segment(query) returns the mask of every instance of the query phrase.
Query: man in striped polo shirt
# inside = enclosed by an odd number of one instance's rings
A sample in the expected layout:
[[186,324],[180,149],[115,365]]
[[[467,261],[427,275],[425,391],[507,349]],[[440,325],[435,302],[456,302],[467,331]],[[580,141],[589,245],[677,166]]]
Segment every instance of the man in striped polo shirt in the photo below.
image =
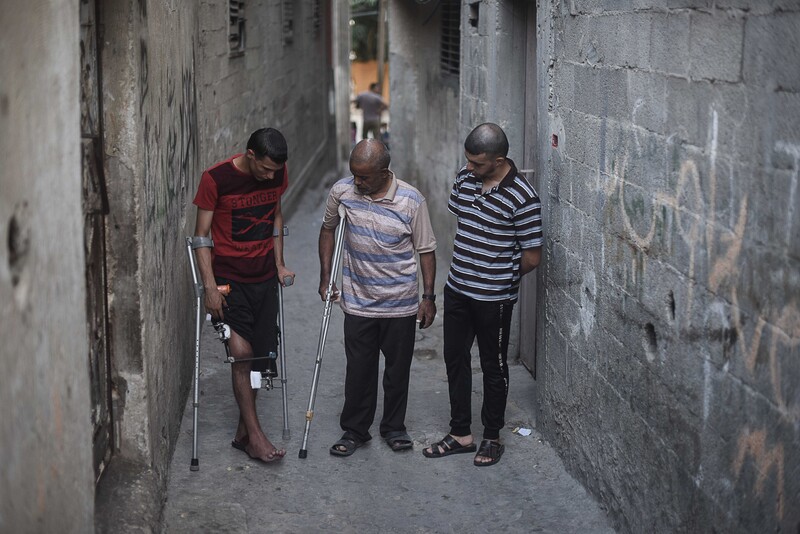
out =
[[[430,326],[436,313],[434,289],[436,267],[434,251],[436,244],[425,199],[419,191],[393,175],[389,169],[390,155],[385,145],[376,139],[362,140],[353,150],[350,157],[351,176],[338,181],[330,191],[319,239],[319,252],[321,268],[319,293],[324,301],[330,280],[335,230],[339,223],[339,207],[344,206],[347,223],[343,250],[342,291],[340,300],[334,285],[334,292],[345,314],[344,329],[346,359],[345,400],[340,419],[343,437],[330,448],[331,455],[348,456],[372,438],[369,432],[376,411],[378,390],[379,352],[386,358],[383,379],[384,401],[379,433],[394,451],[412,449],[412,442],[404,423],[407,405],[409,376],[414,346],[416,321],[422,329]],[[421,303],[418,296],[417,253],[422,277],[423,293]]]
[[539,266],[542,245],[541,204],[535,191],[518,171],[513,161],[507,157],[509,140],[497,124],[486,123],[474,128],[465,141],[466,164],[456,177],[448,204],[448,210],[458,218],[452,262],[444,292],[444,357],[448,378],[451,409],[450,433],[440,441],[423,450],[425,457],[437,458],[457,453],[470,453],[476,450],[471,430],[471,347],[477,336],[481,367],[483,372],[483,402],[481,418],[484,429],[483,438],[474,460],[475,466],[488,466],[498,462],[505,449],[499,440],[499,431],[503,427],[508,389],[507,349],[513,305],[516,301],[521,277]]

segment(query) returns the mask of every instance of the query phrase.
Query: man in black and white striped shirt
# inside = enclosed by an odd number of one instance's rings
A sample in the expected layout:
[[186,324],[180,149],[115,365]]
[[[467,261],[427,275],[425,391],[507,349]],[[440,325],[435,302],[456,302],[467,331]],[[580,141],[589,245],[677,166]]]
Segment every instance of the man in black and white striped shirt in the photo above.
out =
[[513,306],[516,301],[521,277],[539,265],[543,243],[540,200],[537,194],[508,157],[508,139],[497,124],[486,123],[474,128],[465,141],[466,164],[456,177],[447,207],[458,219],[452,262],[444,294],[444,356],[448,376],[451,410],[450,433],[443,439],[422,451],[425,456],[433,458],[476,451],[471,429],[471,379],[470,349],[477,336],[482,371],[484,397],[481,418],[484,427],[483,438],[474,460],[476,466],[497,464],[505,449],[499,440],[499,431],[503,427],[508,388],[507,348]]

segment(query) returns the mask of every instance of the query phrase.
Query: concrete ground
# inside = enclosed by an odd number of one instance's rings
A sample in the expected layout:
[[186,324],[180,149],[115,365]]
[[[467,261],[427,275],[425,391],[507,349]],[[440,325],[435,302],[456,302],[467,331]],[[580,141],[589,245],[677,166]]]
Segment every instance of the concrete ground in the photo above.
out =
[[[415,444],[412,451],[393,452],[379,437],[380,404],[372,430],[373,440],[348,458],[330,456],[328,449],[341,435],[338,420],[343,400],[344,358],[341,309],[333,307],[306,459],[299,459],[323,309],[318,293],[317,239],[328,183],[306,193],[289,224],[290,233],[286,242],[287,265],[297,273],[296,284],[284,290],[290,439],[282,440],[283,421],[280,390],[262,391],[257,399],[261,422],[272,441],[288,450],[283,461],[263,465],[230,446],[238,414],[231,390],[230,371],[222,359],[225,350],[212,336],[211,326],[204,325],[201,365],[199,427],[199,471],[191,473],[192,420],[191,397],[188,402],[171,468],[164,519],[164,533],[226,532],[319,533],[326,532],[363,533],[582,532],[613,532],[603,510],[568,473],[554,451],[535,431],[527,437],[511,432],[516,427],[531,428],[534,382],[523,365],[511,365],[510,394],[507,412],[507,428],[500,433],[507,450],[497,466],[473,467],[471,454],[435,459],[424,458],[421,449],[445,435],[449,418],[447,383],[441,351],[442,341],[441,303],[435,324],[417,335],[406,424]],[[480,435],[481,373],[474,357],[473,429]],[[440,265],[437,287],[441,287],[447,266]]]

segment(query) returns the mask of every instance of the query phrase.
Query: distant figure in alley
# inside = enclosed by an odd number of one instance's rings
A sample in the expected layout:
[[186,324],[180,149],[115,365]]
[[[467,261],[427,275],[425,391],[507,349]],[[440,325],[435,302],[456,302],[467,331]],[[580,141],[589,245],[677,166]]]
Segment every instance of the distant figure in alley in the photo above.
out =
[[382,140],[381,123],[381,116],[383,111],[388,109],[388,106],[382,97],[377,83],[371,83],[368,91],[364,91],[358,94],[354,101],[356,107],[362,110],[363,114],[362,139],[367,139],[370,132],[373,138],[377,140]]

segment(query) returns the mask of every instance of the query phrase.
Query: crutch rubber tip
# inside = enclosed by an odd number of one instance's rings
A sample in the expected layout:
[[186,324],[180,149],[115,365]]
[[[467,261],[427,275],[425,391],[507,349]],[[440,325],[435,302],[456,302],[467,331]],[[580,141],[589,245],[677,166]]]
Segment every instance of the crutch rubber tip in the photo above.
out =
[[287,429],[283,431],[283,438],[284,440],[288,440],[291,439],[291,433],[289,429]]
[[299,457],[300,459],[304,459],[307,457],[308,451],[305,449],[301,449],[299,452]]
[[199,459],[194,458],[196,459],[191,459],[190,470],[191,471],[199,471]]

